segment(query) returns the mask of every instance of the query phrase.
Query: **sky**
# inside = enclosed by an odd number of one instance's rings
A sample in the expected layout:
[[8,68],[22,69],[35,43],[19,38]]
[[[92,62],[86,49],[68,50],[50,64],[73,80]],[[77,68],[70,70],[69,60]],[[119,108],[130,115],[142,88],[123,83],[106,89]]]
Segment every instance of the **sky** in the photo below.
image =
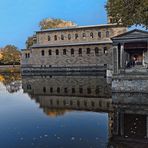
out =
[[107,21],[107,17],[106,12],[104,6],[106,4],[106,0],[0,0],[0,20],[1,18],[0,25],[0,47],[3,47],[8,44],[12,44],[16,46],[20,49],[26,48],[25,47],[25,42],[27,39],[27,37],[33,35],[39,28],[38,24],[42,19],[50,17],[53,18],[61,18],[61,19],[74,21],[76,24],[81,25],[88,25],[105,24]]

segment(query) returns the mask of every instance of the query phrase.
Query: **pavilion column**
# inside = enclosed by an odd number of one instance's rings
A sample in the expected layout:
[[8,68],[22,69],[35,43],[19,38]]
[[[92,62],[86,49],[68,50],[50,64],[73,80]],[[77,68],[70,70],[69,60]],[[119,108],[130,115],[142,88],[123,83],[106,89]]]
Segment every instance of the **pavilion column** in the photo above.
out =
[[146,130],[147,128],[146,134],[147,139],[148,137],[148,115],[146,118]]
[[124,115],[122,111],[120,114],[120,135],[123,136],[124,136]]
[[124,68],[125,65],[124,58],[125,60],[124,55],[124,45],[122,44],[120,48],[120,67],[123,68]]
[[118,48],[119,47],[115,46],[113,48],[113,70],[114,74],[118,74],[119,67],[118,62],[118,58],[119,60],[118,55]]

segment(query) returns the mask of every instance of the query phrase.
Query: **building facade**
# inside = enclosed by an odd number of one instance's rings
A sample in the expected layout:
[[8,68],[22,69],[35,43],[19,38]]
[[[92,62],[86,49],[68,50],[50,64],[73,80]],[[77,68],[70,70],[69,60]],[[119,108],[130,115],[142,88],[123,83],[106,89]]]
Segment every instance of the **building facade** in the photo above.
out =
[[83,68],[90,70],[93,68],[98,69],[96,68],[104,67],[104,65],[112,66],[112,42],[111,38],[115,36],[124,33],[128,29],[122,26],[118,26],[115,24],[107,24],[105,25],[89,26],[64,28],[60,29],[53,29],[47,30],[37,31],[35,37],[35,41],[33,45],[30,49],[24,50],[22,52],[22,72],[35,72],[43,70],[44,71],[54,69],[55,71],[63,68],[63,71],[70,70],[74,69],[79,71]]
[[118,36],[112,38],[113,42],[113,69],[114,70],[113,74],[112,91],[115,92],[141,92],[148,93],[148,32],[146,31],[138,30],[136,29],[122,34]]

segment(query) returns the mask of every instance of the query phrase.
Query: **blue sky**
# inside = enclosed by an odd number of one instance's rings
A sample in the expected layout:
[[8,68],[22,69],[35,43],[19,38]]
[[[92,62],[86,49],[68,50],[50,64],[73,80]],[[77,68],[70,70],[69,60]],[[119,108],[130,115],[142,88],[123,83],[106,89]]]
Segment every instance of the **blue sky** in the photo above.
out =
[[25,42],[28,36],[30,36],[37,30],[39,30],[38,23],[44,18],[50,17],[55,18],[61,18],[67,20],[71,20],[78,24],[79,25],[92,25],[106,23],[107,19],[107,18],[104,6],[106,2],[106,0],[4,0],[0,2],[0,19],[1,17],[0,26],[0,47],[2,47],[6,45],[7,44],[13,44],[20,48],[25,48]]

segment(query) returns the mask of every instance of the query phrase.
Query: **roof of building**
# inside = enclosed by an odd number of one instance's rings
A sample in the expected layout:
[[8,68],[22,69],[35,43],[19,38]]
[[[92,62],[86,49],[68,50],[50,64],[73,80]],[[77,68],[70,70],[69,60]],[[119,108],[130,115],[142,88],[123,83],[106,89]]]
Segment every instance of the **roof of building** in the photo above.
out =
[[115,40],[123,40],[134,39],[138,39],[147,38],[148,40],[148,31],[147,31],[136,29],[129,31],[119,35],[115,36],[112,38],[110,38],[114,41]]
[[[76,26],[61,28],[48,29],[37,31],[35,32],[37,33],[47,32],[58,31],[63,31],[70,30],[81,29],[92,28],[96,28],[100,27],[98,28],[107,27],[119,27],[119,25],[118,26],[115,22],[114,24],[104,24],[96,25],[82,26]],[[121,26],[120,24],[120,27],[124,27],[125,26]]]
[[83,43],[85,42],[77,43],[66,43],[62,44],[64,43],[60,44],[49,44],[43,45],[35,44],[31,47],[34,48],[44,48],[57,47],[61,47],[74,46],[87,45],[92,45],[105,44],[112,44],[112,41],[110,40],[106,41],[101,41],[95,42],[91,42]]

